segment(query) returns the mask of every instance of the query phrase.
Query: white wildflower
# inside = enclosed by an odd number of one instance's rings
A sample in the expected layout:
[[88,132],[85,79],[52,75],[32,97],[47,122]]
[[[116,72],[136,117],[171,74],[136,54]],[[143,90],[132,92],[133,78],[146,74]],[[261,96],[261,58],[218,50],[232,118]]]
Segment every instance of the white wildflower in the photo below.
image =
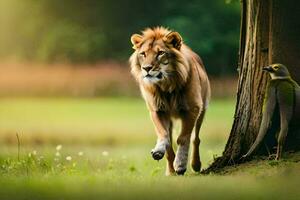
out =
[[32,155],[36,155],[37,153],[37,151],[35,149],[32,153]]
[[66,159],[67,161],[71,161],[72,159],[72,157],[71,156],[67,156]]
[[104,156],[108,156],[110,154],[106,151],[103,151],[102,154]]
[[78,156],[82,156],[83,154],[83,152],[81,150],[79,153],[78,151]]
[[55,156],[59,157],[60,156],[60,152],[56,152],[55,155]]
[[56,148],[57,151],[60,151],[62,147],[62,145],[57,145]]

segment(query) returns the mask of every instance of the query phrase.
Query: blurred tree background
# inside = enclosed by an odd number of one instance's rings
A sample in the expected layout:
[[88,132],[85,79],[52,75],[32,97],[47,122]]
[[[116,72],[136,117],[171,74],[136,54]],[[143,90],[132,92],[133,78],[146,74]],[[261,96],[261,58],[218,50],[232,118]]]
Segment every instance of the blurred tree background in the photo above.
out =
[[34,0],[1,0],[0,7],[0,22],[1,26],[0,33],[0,56],[1,60],[13,59],[32,62],[53,63],[63,63],[90,64],[105,60],[112,60],[125,63],[132,51],[130,41],[131,34],[138,32],[146,27],[161,26],[166,26],[181,33],[186,43],[202,57],[205,63],[208,73],[215,76],[231,75],[235,73],[237,61],[240,15],[240,6],[237,0],[195,0],[185,1],[175,0],[171,1],[165,0],[154,0],[150,1],[132,0],[113,1],[109,0]]

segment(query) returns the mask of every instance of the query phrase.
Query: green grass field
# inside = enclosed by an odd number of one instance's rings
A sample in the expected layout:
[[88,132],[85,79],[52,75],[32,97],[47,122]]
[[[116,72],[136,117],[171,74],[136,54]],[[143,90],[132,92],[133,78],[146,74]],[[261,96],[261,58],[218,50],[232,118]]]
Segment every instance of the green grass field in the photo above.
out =
[[[226,169],[226,173],[222,175],[199,175],[194,173],[189,169],[185,177],[164,177],[165,160],[158,162],[151,159],[150,152],[156,139],[152,125],[146,108],[142,100],[125,98],[77,99],[59,98],[2,98],[0,102],[0,137],[1,141],[0,154],[0,199],[125,199],[272,199],[298,199],[300,192],[297,185],[299,181],[300,155],[279,162],[271,161],[256,161],[245,164],[237,168],[233,167]],[[201,157],[204,167],[207,167],[215,155],[220,155],[226,142],[233,118],[234,100],[214,100],[211,104],[201,132]],[[179,124],[176,124],[175,136],[178,134]],[[20,139],[20,149],[18,146],[16,132]]]

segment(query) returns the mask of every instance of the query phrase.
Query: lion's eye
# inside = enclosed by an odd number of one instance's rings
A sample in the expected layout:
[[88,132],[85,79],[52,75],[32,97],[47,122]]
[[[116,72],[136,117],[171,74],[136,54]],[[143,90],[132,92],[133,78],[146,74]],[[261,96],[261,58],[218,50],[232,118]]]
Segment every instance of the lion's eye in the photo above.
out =
[[138,54],[141,55],[139,56],[146,57],[146,53],[144,52],[142,52]]
[[165,51],[158,51],[157,55],[160,56],[164,55],[165,53]]
[[277,70],[280,68],[277,66],[275,66],[274,69]]

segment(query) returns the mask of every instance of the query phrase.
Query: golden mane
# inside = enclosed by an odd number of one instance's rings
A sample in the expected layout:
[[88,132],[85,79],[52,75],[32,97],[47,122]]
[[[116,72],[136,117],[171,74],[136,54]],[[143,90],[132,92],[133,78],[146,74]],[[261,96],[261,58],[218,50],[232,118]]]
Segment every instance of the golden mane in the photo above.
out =
[[[154,85],[150,86],[145,84],[145,87],[154,92],[157,90],[172,92],[176,89],[182,88],[186,82],[188,78],[189,72],[189,62],[185,54],[189,53],[190,49],[185,45],[183,44],[180,50],[172,47],[168,46],[167,47],[172,57],[170,65],[173,73],[171,77],[163,82],[159,85]],[[141,32],[143,38],[140,43],[141,47],[145,41],[151,41],[164,40],[165,36],[172,32],[171,30],[161,27],[157,27],[152,29],[148,28]],[[140,84],[143,84],[140,79],[141,67],[138,61],[138,49],[130,56],[131,71],[133,75]]]
[[147,28],[144,30],[142,32],[144,40],[154,39],[158,40],[156,39],[160,39],[162,38],[169,33],[172,32],[172,31],[166,28],[162,27],[156,27],[152,29],[151,28]]

